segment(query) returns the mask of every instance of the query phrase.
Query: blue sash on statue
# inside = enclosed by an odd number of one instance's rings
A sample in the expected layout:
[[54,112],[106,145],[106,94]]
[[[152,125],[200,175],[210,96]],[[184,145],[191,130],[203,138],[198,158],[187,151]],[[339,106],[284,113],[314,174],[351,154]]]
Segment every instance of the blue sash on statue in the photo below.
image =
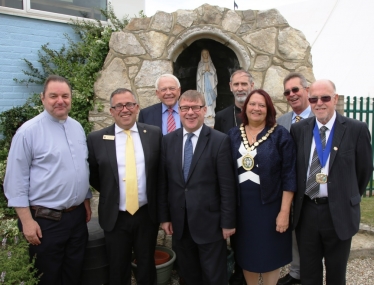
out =
[[207,106],[211,106],[216,99],[217,96],[212,88],[209,78],[209,77],[208,73],[211,74],[210,72],[205,72],[204,75],[204,88],[205,96],[207,103],[206,101]]

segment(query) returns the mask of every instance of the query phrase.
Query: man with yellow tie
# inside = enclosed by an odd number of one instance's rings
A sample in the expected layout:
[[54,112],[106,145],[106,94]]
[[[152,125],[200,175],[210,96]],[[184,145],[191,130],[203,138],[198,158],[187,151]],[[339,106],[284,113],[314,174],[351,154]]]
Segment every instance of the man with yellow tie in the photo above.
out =
[[158,227],[156,209],[156,188],[158,184],[158,167],[162,134],[160,128],[142,123],[136,123],[136,117],[139,111],[139,106],[135,96],[130,89],[119,88],[110,95],[110,112],[116,123],[101,130],[89,134],[87,141],[89,152],[90,183],[100,194],[99,206],[98,210],[100,227],[104,230],[109,268],[109,284],[114,285],[131,285],[131,265],[132,251],[134,251],[137,262],[137,284],[156,285],[156,274],[154,260],[154,252],[157,239]]

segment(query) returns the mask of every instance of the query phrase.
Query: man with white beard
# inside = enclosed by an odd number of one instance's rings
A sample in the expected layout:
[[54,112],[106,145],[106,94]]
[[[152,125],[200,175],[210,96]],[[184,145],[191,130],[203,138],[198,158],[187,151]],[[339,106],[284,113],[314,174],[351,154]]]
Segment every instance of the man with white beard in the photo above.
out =
[[227,134],[230,129],[236,126],[238,126],[242,123],[240,115],[243,105],[248,95],[254,88],[254,83],[252,75],[248,72],[242,69],[236,71],[231,75],[230,80],[230,89],[234,96],[235,100],[234,104],[216,113],[214,129],[222,132]]
[[[230,80],[230,89],[233,94],[235,99],[234,104],[216,113],[214,129],[215,129],[224,133],[227,134],[230,129],[241,124],[242,120],[240,114],[245,101],[250,92],[254,89],[254,83],[252,75],[248,72],[242,69],[236,71],[231,75]],[[229,285],[239,285],[246,284],[244,278],[243,271],[235,260],[235,272],[231,277],[229,281]],[[230,237],[231,246],[235,252],[240,249],[236,249],[235,234]]]

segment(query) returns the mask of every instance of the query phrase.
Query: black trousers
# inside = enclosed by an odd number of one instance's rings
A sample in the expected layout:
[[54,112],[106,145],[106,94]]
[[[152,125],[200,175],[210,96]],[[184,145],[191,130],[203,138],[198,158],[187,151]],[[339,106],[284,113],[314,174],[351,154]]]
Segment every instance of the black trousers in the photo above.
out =
[[[86,222],[86,211],[83,203],[71,212],[62,213],[61,221],[55,221],[43,218],[35,218],[35,211],[31,209],[31,213],[33,217],[40,226],[42,233],[41,244],[36,246],[32,245],[29,246],[30,257],[36,256],[35,266],[42,275],[39,284],[42,285],[76,285],[80,284],[80,279],[83,263],[85,250],[88,238],[88,232]],[[19,223],[20,228],[22,228],[20,221]]]
[[204,244],[198,244],[193,241],[189,229],[186,218],[184,230],[181,240],[174,239],[174,247],[178,260],[179,273],[183,279],[186,285],[228,285],[227,272],[227,247],[226,240],[222,239],[216,242]]
[[300,259],[301,281],[303,285],[323,285],[323,266],[322,261],[324,257],[326,272],[326,284],[331,285],[342,285],[346,284],[346,271],[348,259],[350,251],[351,242],[351,238],[347,240],[340,240],[335,231],[330,212],[329,204],[316,204],[308,199],[304,199],[302,211],[296,231],[297,242],[299,247]]
[[106,247],[109,266],[109,285],[131,285],[131,271],[132,251],[134,251],[137,264],[137,274],[136,279],[138,285],[155,285],[157,282],[154,255],[159,225],[154,223],[149,216],[148,206],[146,205],[140,208],[133,216],[127,212],[119,212],[117,220],[114,228],[111,232],[104,231],[106,243]]

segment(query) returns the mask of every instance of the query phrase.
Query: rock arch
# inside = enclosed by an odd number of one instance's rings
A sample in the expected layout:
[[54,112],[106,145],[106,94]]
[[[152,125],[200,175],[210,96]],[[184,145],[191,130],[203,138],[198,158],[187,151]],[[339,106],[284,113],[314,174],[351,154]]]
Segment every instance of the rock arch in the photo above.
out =
[[301,32],[291,27],[280,13],[274,9],[262,11],[249,10],[243,11],[236,11],[216,6],[212,6],[205,4],[193,10],[178,10],[172,13],[158,11],[153,17],[132,19],[123,31],[113,33],[109,45],[110,49],[102,70],[94,86],[97,101],[102,108],[97,108],[90,113],[90,119],[94,124],[94,129],[99,129],[108,125],[113,122],[109,112],[109,97],[112,91],[120,87],[130,88],[138,97],[141,109],[158,102],[155,92],[154,83],[158,76],[164,73],[174,73],[173,66],[182,52],[192,44],[201,39],[211,39],[224,45],[234,52],[241,67],[251,72],[254,78],[256,88],[263,88],[271,95],[279,115],[290,110],[282,95],[283,91],[282,80],[289,72],[296,71],[303,73],[309,82],[314,82],[311,55],[311,47]]

